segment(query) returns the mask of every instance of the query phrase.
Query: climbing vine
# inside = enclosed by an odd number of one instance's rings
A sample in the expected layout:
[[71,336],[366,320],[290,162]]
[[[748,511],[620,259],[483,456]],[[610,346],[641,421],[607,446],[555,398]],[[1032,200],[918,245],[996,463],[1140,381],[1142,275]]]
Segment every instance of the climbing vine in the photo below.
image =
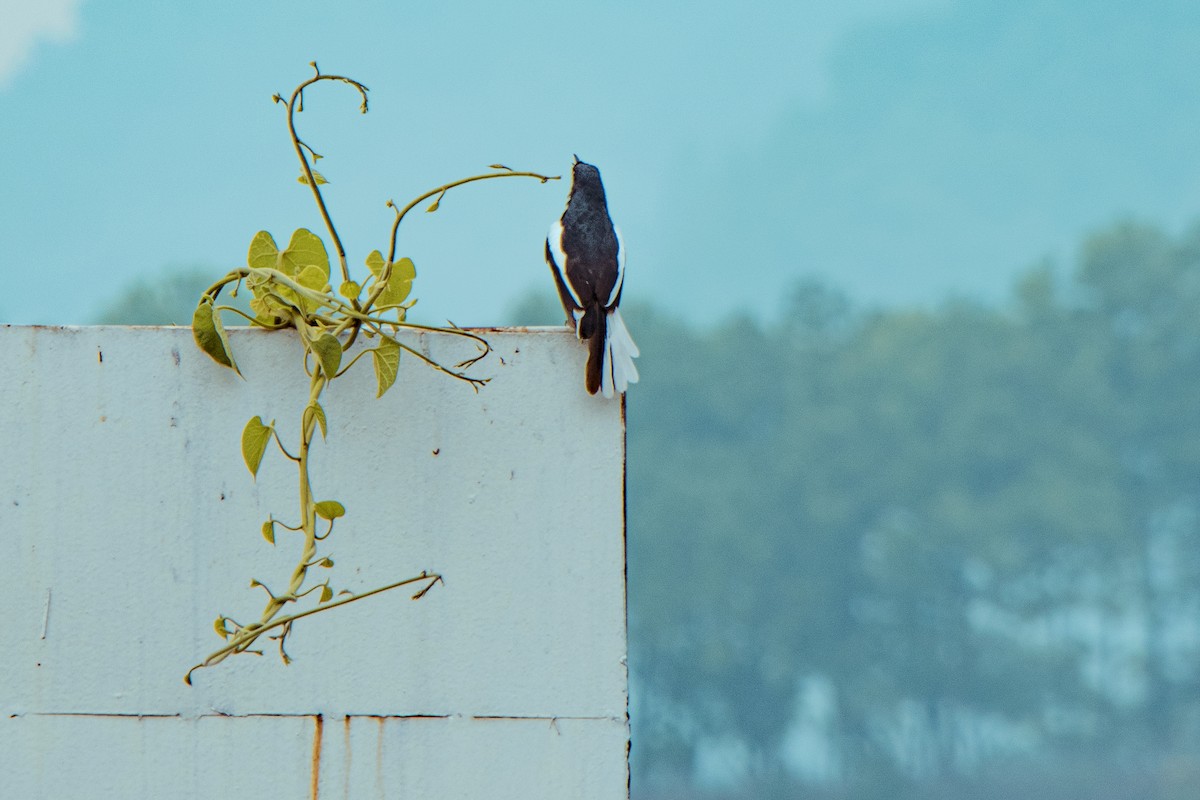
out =
[[[193,315],[193,331],[197,345],[218,363],[240,374],[221,315],[234,314],[257,328],[294,331],[304,348],[303,367],[309,379],[307,401],[301,415],[300,436],[294,450],[287,449],[274,424],[256,416],[245,424],[241,438],[242,456],[252,476],[256,476],[265,454],[272,446],[298,469],[298,516],[288,522],[270,515],[259,531],[271,546],[281,532],[302,537],[301,555],[283,590],[275,592],[264,582],[253,578],[249,586],[263,590],[268,598],[258,620],[242,623],[223,613],[216,618],[213,628],[225,643],[188,671],[184,679],[190,686],[196,669],[214,666],[234,654],[251,653],[261,655],[260,636],[276,641],[284,664],[291,662],[284,645],[297,620],[400,587],[415,587],[414,599],[421,599],[442,577],[427,571],[362,593],[335,592],[330,577],[317,580],[312,570],[331,570],[335,562],[322,550],[346,508],[335,499],[318,499],[309,471],[311,450],[318,430],[325,439],[329,422],[321,400],[325,388],[369,354],[374,367],[378,398],[396,382],[402,353],[416,358],[429,366],[478,390],[487,380],[469,376],[466,371],[491,351],[486,339],[451,324],[445,327],[418,325],[406,320],[416,270],[411,258],[396,258],[400,225],[410,212],[429,200],[426,212],[435,212],[448,191],[469,183],[498,178],[527,177],[544,183],[559,177],[517,171],[496,163],[489,172],[453,181],[425,192],[402,207],[389,200],[386,205],[394,211],[386,254],[376,248],[365,259],[366,272],[359,281],[351,275],[345,251],[321,191],[327,179],[312,167],[322,156],[297,134],[296,115],[303,111],[305,91],[321,82],[343,83],[358,92],[362,114],[368,111],[368,88],[353,78],[322,73],[313,61],[314,75],[298,85],[288,98],[275,94],[272,100],[285,107],[288,132],[301,168],[298,180],[311,191],[337,258],[340,279],[337,293],[332,290],[330,258],[323,239],[305,228],[297,229],[282,250],[268,231],[260,231],[251,240],[246,265],[232,270],[205,290]],[[467,339],[476,347],[473,356],[449,366],[409,346],[395,335],[402,329],[438,332]],[[250,313],[219,301],[225,289],[235,298],[242,289],[250,292]],[[344,365],[343,357],[361,335],[369,343]]]

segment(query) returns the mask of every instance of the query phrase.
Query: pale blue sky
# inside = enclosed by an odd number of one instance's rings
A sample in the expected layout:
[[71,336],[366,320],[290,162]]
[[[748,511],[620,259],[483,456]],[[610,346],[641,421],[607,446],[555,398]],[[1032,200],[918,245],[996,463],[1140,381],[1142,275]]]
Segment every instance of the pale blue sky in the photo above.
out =
[[[218,273],[241,262],[253,232],[266,228],[282,240],[294,227],[320,228],[271,97],[309,76],[308,60],[371,86],[371,113],[361,118],[353,93],[329,87],[312,93],[301,121],[304,138],[325,155],[328,198],[354,266],[387,240],[388,198],[400,200],[498,161],[516,168],[564,172],[574,152],[600,166],[629,249],[628,296],[654,299],[699,322],[746,309],[771,314],[797,278],[816,274],[867,302],[928,302],[949,293],[1001,298],[1014,273],[1047,254],[1068,261],[1082,234],[1129,214],[1177,228],[1200,216],[1200,163],[1194,153],[1200,118],[1200,5],[1189,0],[1065,2],[1030,0],[883,0],[783,2],[486,2],[390,3],[212,2],[204,4],[0,0],[0,150],[6,158],[0,233],[0,318],[15,322],[86,322],[129,281],[173,265],[203,265]],[[466,324],[496,324],[514,300],[533,287],[553,294],[540,251],[545,231],[561,212],[567,186],[512,180],[465,188],[408,225],[400,250],[417,261],[422,314]]]

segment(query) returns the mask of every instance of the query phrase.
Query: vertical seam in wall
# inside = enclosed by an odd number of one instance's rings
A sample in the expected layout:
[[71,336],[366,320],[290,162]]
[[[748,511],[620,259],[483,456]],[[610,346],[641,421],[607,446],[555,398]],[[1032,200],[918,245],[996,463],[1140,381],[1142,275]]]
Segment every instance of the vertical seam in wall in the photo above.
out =
[[625,713],[626,731],[629,736],[626,743],[626,799],[631,798],[631,750],[632,744],[630,710],[629,621],[628,582],[628,546],[627,513],[627,394],[622,393],[620,407],[621,441],[621,503],[622,509],[621,524],[623,551],[623,577],[625,660],[625,680],[626,704]]

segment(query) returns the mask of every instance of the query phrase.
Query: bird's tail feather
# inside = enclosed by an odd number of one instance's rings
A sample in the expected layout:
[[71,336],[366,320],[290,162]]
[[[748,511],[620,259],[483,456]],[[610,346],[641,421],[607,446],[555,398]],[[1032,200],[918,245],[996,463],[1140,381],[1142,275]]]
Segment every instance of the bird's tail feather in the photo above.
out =
[[[588,337],[589,356],[587,363],[585,385],[589,394],[594,394],[601,389],[603,377],[608,375],[607,362],[607,349],[606,316],[602,310],[597,309],[598,313],[585,313],[578,325],[580,338]],[[612,396],[607,391],[605,396]]]
[[[625,393],[629,384],[638,383],[639,375],[633,360],[640,352],[629,333],[617,308],[613,308],[606,316],[606,325],[602,327],[604,342],[602,351],[603,361],[600,387],[604,397],[611,398],[617,393]],[[596,392],[591,387],[591,358],[590,356],[588,383],[590,392]]]

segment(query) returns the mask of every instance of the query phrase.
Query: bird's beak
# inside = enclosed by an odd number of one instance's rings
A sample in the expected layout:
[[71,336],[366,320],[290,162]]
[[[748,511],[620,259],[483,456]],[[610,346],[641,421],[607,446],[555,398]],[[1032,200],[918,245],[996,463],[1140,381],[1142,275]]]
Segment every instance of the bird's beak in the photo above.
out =
[[574,164],[582,163],[577,155],[573,154],[574,162]]

